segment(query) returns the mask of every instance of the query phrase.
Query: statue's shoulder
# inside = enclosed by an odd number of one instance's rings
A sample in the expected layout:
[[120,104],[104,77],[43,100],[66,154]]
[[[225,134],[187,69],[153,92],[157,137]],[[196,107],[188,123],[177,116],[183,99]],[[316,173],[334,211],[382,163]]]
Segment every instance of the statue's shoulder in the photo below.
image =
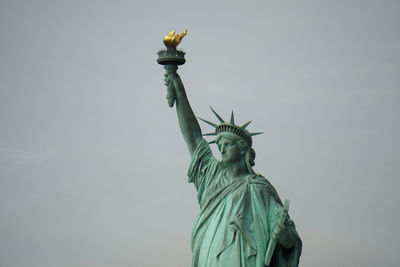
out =
[[269,194],[271,194],[272,198],[273,196],[277,202],[282,205],[282,203],[276,190],[272,184],[271,184],[267,178],[259,174],[256,174],[252,176],[253,183],[260,185],[263,189],[267,190]]

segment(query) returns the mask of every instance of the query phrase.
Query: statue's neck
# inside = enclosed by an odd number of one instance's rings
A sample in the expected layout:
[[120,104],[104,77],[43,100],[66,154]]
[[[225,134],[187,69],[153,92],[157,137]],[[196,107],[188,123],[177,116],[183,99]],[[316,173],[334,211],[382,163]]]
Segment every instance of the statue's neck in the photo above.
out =
[[223,165],[226,169],[226,173],[229,177],[236,178],[244,177],[249,175],[250,173],[243,159],[241,161],[233,163],[228,163]]

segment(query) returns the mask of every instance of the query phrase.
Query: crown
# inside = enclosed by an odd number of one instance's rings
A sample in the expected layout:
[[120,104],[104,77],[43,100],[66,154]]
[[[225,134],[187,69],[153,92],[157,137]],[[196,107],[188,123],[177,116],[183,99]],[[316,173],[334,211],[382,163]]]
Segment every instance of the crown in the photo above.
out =
[[[251,148],[252,144],[252,136],[259,135],[257,134],[261,134],[264,132],[257,132],[251,133],[246,130],[246,127],[252,122],[250,121],[241,126],[236,125],[235,126],[233,110],[231,114],[230,122],[226,122],[210,107],[212,111],[217,118],[219,120],[220,124],[216,124],[201,118],[199,118],[199,119],[215,128],[215,132],[203,134],[203,136],[215,136],[221,133],[231,133],[236,135],[242,139],[247,142],[247,143]],[[215,139],[212,141],[208,143],[212,144],[210,143],[215,143]]]

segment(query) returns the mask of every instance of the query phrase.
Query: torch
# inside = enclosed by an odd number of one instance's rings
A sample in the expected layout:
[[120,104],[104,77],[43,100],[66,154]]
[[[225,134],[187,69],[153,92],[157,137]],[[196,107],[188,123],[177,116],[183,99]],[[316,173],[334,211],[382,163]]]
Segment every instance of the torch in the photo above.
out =
[[[176,49],[177,46],[180,42],[187,32],[187,28],[183,33],[177,34],[176,35],[174,30],[172,31],[163,38],[163,42],[167,48],[159,51],[158,53],[157,63],[164,65],[167,74],[176,74],[177,68],[178,70],[178,65],[182,65],[186,61],[184,57],[185,53],[183,51]],[[173,107],[175,101],[176,95],[175,90],[172,83],[170,83],[167,88],[167,96],[168,106]]]

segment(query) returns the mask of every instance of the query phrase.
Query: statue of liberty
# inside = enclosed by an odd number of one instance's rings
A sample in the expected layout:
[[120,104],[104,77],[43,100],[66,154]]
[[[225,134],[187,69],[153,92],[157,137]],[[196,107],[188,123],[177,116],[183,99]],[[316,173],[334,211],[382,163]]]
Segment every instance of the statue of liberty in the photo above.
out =
[[[185,63],[183,51],[176,50],[176,46],[187,32],[177,35],[173,31],[163,39],[168,49],[159,52],[158,63],[165,65],[166,72],[164,81],[168,89],[168,100],[171,107],[175,102],[179,124],[182,134],[191,155],[191,162],[188,172],[189,182],[194,184],[197,191],[197,197],[200,207],[200,211],[194,225],[191,238],[192,260],[192,267],[265,267],[298,266],[302,247],[302,243],[294,224],[287,214],[288,210],[288,201],[283,205],[275,189],[265,177],[255,173],[253,169],[255,156],[255,152],[252,146],[252,136],[261,133],[252,133],[247,130],[248,122],[242,125],[237,125],[232,111],[230,119],[226,121],[212,109],[219,123],[214,123],[206,120],[200,119],[215,128],[214,132],[203,135],[197,119],[193,112],[187,97],[184,86],[177,72],[177,65]],[[210,143],[216,143],[221,154],[221,162],[214,158],[210,149]],[[215,141],[209,142],[203,139],[204,135],[215,136]]]

